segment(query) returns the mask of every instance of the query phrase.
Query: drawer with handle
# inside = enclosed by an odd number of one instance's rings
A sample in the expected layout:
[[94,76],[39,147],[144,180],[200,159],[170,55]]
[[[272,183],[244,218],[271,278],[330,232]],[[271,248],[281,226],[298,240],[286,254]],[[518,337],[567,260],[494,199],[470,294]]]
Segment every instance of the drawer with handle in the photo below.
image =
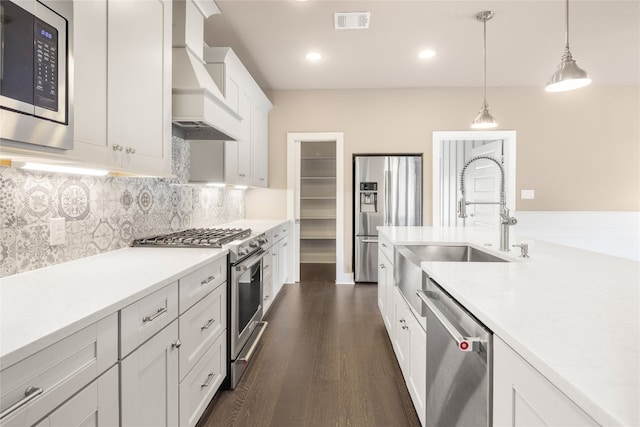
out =
[[121,359],[177,318],[178,314],[178,282],[174,282],[170,284],[126,307],[121,310],[120,333],[120,357]]
[[226,334],[222,334],[212,345],[185,378],[181,382],[179,386],[180,400],[180,426],[185,427],[195,426],[204,411],[223,381],[226,376]]
[[180,379],[184,378],[212,344],[226,329],[226,325],[227,291],[226,286],[220,286],[180,316],[179,323],[179,335],[181,343],[180,352]]
[[394,251],[393,253],[394,248],[393,244],[386,238],[380,235],[378,239],[379,243],[379,248],[387,258],[390,262],[392,265],[394,261]]
[[2,380],[0,384],[0,423],[3,427],[33,425],[117,362],[117,314],[115,313],[6,368],[0,372]]
[[180,315],[188,309],[220,285],[226,281],[227,269],[227,256],[223,256],[202,267],[179,280],[179,299]]

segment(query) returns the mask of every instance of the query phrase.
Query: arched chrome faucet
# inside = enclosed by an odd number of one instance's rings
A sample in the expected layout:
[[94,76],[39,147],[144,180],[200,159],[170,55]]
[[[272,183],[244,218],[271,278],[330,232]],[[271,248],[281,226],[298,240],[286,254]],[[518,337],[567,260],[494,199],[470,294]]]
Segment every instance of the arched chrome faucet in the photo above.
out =
[[[506,205],[505,184],[505,173],[503,165],[496,159],[490,156],[480,155],[472,158],[465,164],[461,171],[460,178],[460,184],[461,198],[459,202],[458,216],[461,218],[467,218],[466,209],[466,205],[477,204],[500,204],[500,251],[510,251],[509,240],[509,226],[517,224],[517,219],[509,215],[509,210]],[[466,201],[465,182],[465,172],[469,165],[478,160],[487,160],[492,161],[498,165],[501,175],[500,202],[470,202]]]

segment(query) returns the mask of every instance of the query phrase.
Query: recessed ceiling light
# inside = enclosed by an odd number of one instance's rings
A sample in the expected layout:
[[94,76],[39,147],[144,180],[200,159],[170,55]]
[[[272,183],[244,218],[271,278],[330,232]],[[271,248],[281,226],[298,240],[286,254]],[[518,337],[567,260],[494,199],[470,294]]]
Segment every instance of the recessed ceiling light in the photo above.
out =
[[426,59],[434,57],[436,54],[437,53],[433,50],[422,50],[424,51],[419,52],[418,57],[421,59]]
[[321,59],[322,57],[323,56],[319,53],[317,52],[310,52],[305,55],[306,59],[312,61],[317,61]]

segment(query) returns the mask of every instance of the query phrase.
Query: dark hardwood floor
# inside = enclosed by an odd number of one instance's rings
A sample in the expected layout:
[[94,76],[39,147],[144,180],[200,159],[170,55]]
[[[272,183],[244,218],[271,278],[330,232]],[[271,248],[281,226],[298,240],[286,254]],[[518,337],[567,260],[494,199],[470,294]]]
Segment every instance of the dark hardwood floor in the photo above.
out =
[[222,392],[217,395],[198,427],[236,426],[420,426],[377,306],[377,289],[375,285],[335,285],[335,266],[324,264],[310,265],[304,263],[301,273],[301,283],[294,285],[285,285],[265,317],[269,324],[251,365],[235,390]]

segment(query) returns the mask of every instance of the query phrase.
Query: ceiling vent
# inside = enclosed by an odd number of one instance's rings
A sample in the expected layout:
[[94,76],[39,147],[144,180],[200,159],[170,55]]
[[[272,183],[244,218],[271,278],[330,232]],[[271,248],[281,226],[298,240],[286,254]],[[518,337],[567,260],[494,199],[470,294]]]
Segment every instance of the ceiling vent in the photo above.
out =
[[369,27],[370,18],[371,12],[349,12],[347,13],[334,13],[334,24],[336,30],[353,29],[368,29]]

